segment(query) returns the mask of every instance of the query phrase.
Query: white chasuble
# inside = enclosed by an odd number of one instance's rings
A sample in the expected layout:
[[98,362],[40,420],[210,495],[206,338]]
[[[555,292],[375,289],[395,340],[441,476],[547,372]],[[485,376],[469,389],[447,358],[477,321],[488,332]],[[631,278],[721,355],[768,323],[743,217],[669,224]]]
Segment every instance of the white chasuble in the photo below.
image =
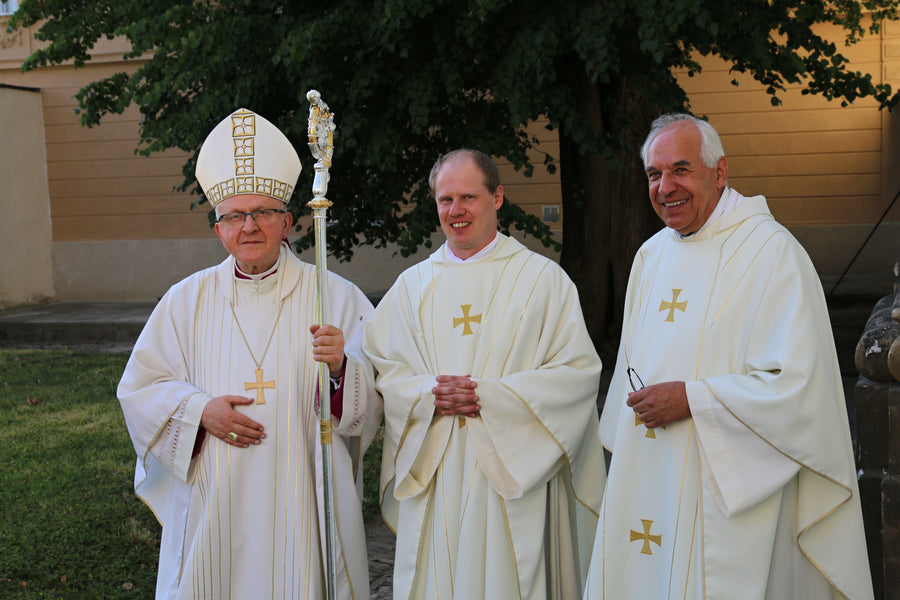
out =
[[[575,288],[558,265],[524,248],[519,242],[502,235],[496,247],[482,259],[465,264],[446,261],[443,246],[428,259],[404,272],[382,301],[366,327],[364,347],[377,371],[377,384],[385,403],[385,446],[382,470],[382,510],[387,522],[398,533],[393,587],[395,599],[578,598],[582,588],[605,477],[602,449],[596,434],[600,362],[586,331]],[[436,375],[472,375],[481,409],[480,417],[434,416],[433,393]]]
[[[175,284],[157,306],[135,347],[119,387],[119,397],[138,456],[135,491],[150,506],[163,526],[157,599],[323,598],[325,593],[321,452],[316,397],[316,364],[312,359],[310,325],[315,323],[315,268],[301,262],[284,246],[276,274],[259,282],[235,280],[233,258]],[[357,482],[345,436],[364,435],[363,445],[370,440],[365,420],[368,403],[378,421],[381,407],[373,388],[373,373],[360,348],[363,321],[372,307],[358,289],[335,275],[329,281],[330,322],[344,331],[347,358],[342,417],[336,425],[333,447],[338,559],[336,566],[338,598],[369,598],[367,560]],[[210,398],[222,395],[252,397],[255,403],[235,409],[263,425],[267,436],[260,444],[239,449],[207,434],[195,457],[191,457],[202,408]],[[159,460],[151,450],[176,413],[180,420],[180,436],[172,447],[172,461]]]
[[[585,598],[722,599],[800,600],[837,597],[872,598],[872,594],[847,417],[827,311],[817,275],[800,245],[772,218],[762,197],[751,198],[692,237],[682,238],[666,228],[644,244],[635,259],[627,291],[623,332],[616,367],[601,418],[600,437],[613,456],[597,531]],[[631,389],[671,381],[684,381],[693,417],[662,428],[647,429],[625,403]]]

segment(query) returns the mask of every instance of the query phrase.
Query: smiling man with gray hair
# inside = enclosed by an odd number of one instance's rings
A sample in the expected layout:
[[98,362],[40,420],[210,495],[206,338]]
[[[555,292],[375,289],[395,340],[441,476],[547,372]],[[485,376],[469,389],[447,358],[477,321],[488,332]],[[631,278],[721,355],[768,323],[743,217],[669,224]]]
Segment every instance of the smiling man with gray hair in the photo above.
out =
[[817,274],[801,245],[772,217],[762,196],[746,197],[727,186],[728,163],[714,127],[687,114],[666,115],[655,122],[642,151],[652,206],[666,226],[638,251],[629,280],[620,348],[598,431],[603,444],[613,453],[592,559],[585,599],[661,598],[772,599],[873,598],[847,414],[826,305]]

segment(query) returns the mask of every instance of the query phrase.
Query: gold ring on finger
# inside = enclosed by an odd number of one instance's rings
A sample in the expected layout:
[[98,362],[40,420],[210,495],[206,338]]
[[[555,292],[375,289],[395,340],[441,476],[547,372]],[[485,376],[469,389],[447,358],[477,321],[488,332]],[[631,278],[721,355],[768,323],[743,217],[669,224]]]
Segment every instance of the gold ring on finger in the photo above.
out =
[[228,433],[228,436],[231,440],[236,442],[238,438],[238,434],[237,433],[232,431],[233,432]]

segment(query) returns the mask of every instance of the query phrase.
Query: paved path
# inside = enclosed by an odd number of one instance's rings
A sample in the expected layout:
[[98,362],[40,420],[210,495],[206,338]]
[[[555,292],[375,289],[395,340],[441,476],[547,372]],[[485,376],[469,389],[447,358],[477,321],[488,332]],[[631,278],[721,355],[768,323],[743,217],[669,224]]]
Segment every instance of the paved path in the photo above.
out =
[[392,531],[387,527],[379,516],[366,524],[366,530],[370,584],[370,600],[392,600],[392,576],[394,561],[395,537]]

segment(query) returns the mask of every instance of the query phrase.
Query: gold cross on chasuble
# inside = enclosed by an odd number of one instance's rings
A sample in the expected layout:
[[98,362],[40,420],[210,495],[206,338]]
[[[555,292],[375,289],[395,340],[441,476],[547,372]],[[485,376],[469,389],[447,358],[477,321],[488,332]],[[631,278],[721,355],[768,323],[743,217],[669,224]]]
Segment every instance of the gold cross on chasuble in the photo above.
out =
[[462,335],[473,335],[474,333],[471,327],[470,323],[481,323],[482,314],[480,314],[470,316],[469,314],[472,304],[467,304],[465,305],[461,305],[461,309],[463,313],[463,317],[457,318],[453,318],[453,328],[454,328],[462,324],[464,326]]
[[[652,428],[646,427],[646,431],[645,438],[656,439],[655,430]],[[635,416],[635,426],[639,426],[644,425],[643,421],[640,418],[636,413]],[[662,429],[665,430],[667,426],[662,426]]]
[[264,388],[275,389],[275,381],[273,380],[263,382],[263,368],[258,368],[255,370],[256,382],[245,382],[245,391],[247,390],[256,389],[257,393],[257,400],[256,404],[265,404]]
[[674,313],[675,309],[685,312],[688,301],[676,302],[682,290],[683,289],[672,289],[673,297],[672,302],[662,301],[659,310],[661,312],[666,310],[670,311],[665,320],[667,322],[674,322]]
[[638,540],[643,540],[643,545],[641,551],[642,554],[652,555],[650,542],[657,544],[660,548],[661,546],[662,535],[651,535],[650,532],[653,522],[652,520],[641,519],[644,532],[640,533],[634,530],[630,530],[630,542]]
[[[651,428],[647,427],[646,430],[645,438],[656,439],[655,431]],[[639,426],[643,425],[643,422],[637,414],[635,414],[635,426]]]

